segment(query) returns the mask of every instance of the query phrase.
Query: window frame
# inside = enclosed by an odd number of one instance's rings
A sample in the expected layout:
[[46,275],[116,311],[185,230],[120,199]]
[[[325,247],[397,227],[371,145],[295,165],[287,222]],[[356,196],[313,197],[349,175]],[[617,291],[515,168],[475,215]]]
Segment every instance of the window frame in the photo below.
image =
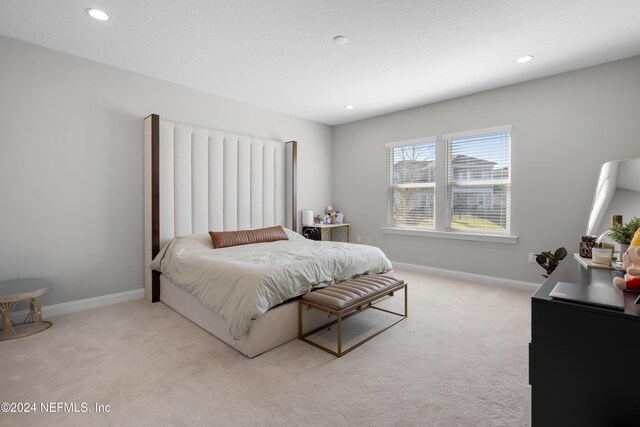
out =
[[[451,239],[516,244],[519,236],[512,235],[511,224],[511,195],[513,190],[512,181],[512,125],[507,125],[460,132],[449,133],[434,137],[427,137],[389,143],[385,144],[385,151],[393,147],[431,142],[435,142],[436,148],[435,165],[436,173],[434,197],[434,228],[430,229],[419,227],[401,226],[392,224],[392,214],[393,205],[390,198],[393,173],[388,169],[393,167],[387,155],[386,175],[387,173],[387,202],[388,208],[387,225],[380,228],[384,234],[394,234]],[[458,180],[448,180],[451,156],[451,140],[459,138],[489,134],[498,132],[509,132],[510,141],[509,146],[509,179],[498,178],[489,180],[465,181],[464,185],[470,185],[474,182],[486,185],[493,185],[494,181],[499,185],[508,185],[509,191],[505,232],[461,230],[451,228],[450,213],[449,186],[454,184]]]

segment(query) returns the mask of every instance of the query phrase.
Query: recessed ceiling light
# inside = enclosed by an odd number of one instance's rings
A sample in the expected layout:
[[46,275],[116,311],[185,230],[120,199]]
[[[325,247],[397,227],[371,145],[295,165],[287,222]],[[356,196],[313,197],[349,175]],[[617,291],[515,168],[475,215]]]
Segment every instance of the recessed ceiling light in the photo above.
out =
[[532,55],[527,55],[522,57],[517,60],[518,63],[525,63],[530,61],[535,57]]
[[87,8],[87,13],[93,18],[97,20],[104,21],[108,21],[109,17],[104,11],[97,9],[89,8],[88,10]]
[[341,45],[343,45],[347,43],[348,41],[347,37],[346,37],[342,35],[338,35],[333,38],[334,43]]
[[353,110],[355,107],[352,105],[345,105],[344,109],[345,108],[347,110]]

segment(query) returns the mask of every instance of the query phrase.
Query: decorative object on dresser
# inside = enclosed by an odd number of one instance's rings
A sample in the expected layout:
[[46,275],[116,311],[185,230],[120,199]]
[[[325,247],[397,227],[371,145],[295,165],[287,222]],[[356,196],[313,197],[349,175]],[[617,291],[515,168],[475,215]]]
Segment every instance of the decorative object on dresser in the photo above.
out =
[[597,236],[593,235],[582,235],[579,244],[579,253],[580,257],[587,258],[591,259],[592,255],[592,248],[596,245]]
[[613,268],[612,264],[611,263],[605,264],[600,264],[593,261],[592,258],[585,258],[581,257],[578,253],[574,253],[574,259],[576,259],[582,267],[591,269],[591,268],[607,270],[612,270]]
[[625,277],[615,277],[613,280],[614,285],[618,288],[627,291],[640,292],[640,229],[637,229],[628,249],[622,256],[623,260],[623,267],[626,272]]
[[545,270],[547,274],[541,274],[545,278],[552,273],[562,260],[567,256],[566,248],[562,247],[557,249],[552,253],[548,251],[544,251],[536,256],[536,262]]
[[[369,340],[407,317],[407,284],[403,281],[390,276],[380,275],[367,275],[354,279],[345,281],[335,285],[305,294],[299,302],[299,339],[317,347],[335,356],[340,357],[363,344]],[[399,316],[400,318],[383,329],[374,333],[354,344],[345,350],[342,349],[343,339],[343,321],[370,308]],[[336,320],[328,325],[323,326],[303,334],[303,305],[310,309],[316,309],[324,312],[330,316],[336,316]],[[336,352],[328,348],[308,339],[310,336],[337,324]],[[404,313],[399,313],[378,307],[373,304],[387,297],[392,297],[398,290],[404,290]]]
[[605,247],[595,248],[595,246],[592,250],[592,259],[593,263],[602,265],[606,266],[610,266],[612,261],[612,257],[613,249],[609,247]]
[[[0,325],[0,341],[15,339],[31,335],[45,330],[51,327],[51,322],[44,320],[42,316],[42,305],[45,298],[50,289],[50,281],[42,279],[17,279],[15,280],[8,280],[0,282],[0,319],[2,322]],[[15,309],[20,301],[25,301],[29,303],[29,310],[25,320],[21,323],[15,323],[12,319],[12,313]]]
[[613,223],[608,235],[611,239],[618,243],[620,247],[619,252],[621,257],[627,251],[636,232],[640,227],[640,218],[634,216],[630,221],[625,224],[622,223],[622,216],[618,216],[617,221],[612,221]]

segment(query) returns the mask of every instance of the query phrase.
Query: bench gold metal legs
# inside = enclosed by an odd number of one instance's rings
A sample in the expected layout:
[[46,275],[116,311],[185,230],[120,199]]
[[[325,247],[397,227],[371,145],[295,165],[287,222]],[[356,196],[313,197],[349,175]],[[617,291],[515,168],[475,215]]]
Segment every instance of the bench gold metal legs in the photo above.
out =
[[[407,293],[408,288],[406,282],[387,290],[383,293],[375,295],[371,297],[344,308],[340,310],[336,310],[319,304],[301,299],[299,302],[299,339],[325,351],[335,356],[340,357],[358,347],[404,319],[408,316],[407,305],[408,298]],[[342,348],[342,322],[350,317],[360,313],[370,308],[396,315],[400,318],[388,326],[378,331],[355,344],[343,351]],[[310,331],[303,334],[303,305],[308,309],[317,309],[326,312],[328,316],[336,316],[336,319],[330,323]],[[337,324],[337,352],[307,339],[310,336]],[[374,306],[375,303],[392,296],[394,296],[395,291],[404,290],[404,313],[399,313]]]

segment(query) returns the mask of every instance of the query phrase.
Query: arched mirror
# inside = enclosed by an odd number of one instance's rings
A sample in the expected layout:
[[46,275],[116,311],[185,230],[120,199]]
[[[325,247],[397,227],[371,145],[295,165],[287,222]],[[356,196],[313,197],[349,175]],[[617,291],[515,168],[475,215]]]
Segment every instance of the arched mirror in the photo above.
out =
[[592,208],[587,225],[586,234],[599,236],[610,228],[612,215],[622,215],[625,223],[635,216],[640,217],[640,159],[629,159],[631,160],[609,161],[602,166],[595,194]]

